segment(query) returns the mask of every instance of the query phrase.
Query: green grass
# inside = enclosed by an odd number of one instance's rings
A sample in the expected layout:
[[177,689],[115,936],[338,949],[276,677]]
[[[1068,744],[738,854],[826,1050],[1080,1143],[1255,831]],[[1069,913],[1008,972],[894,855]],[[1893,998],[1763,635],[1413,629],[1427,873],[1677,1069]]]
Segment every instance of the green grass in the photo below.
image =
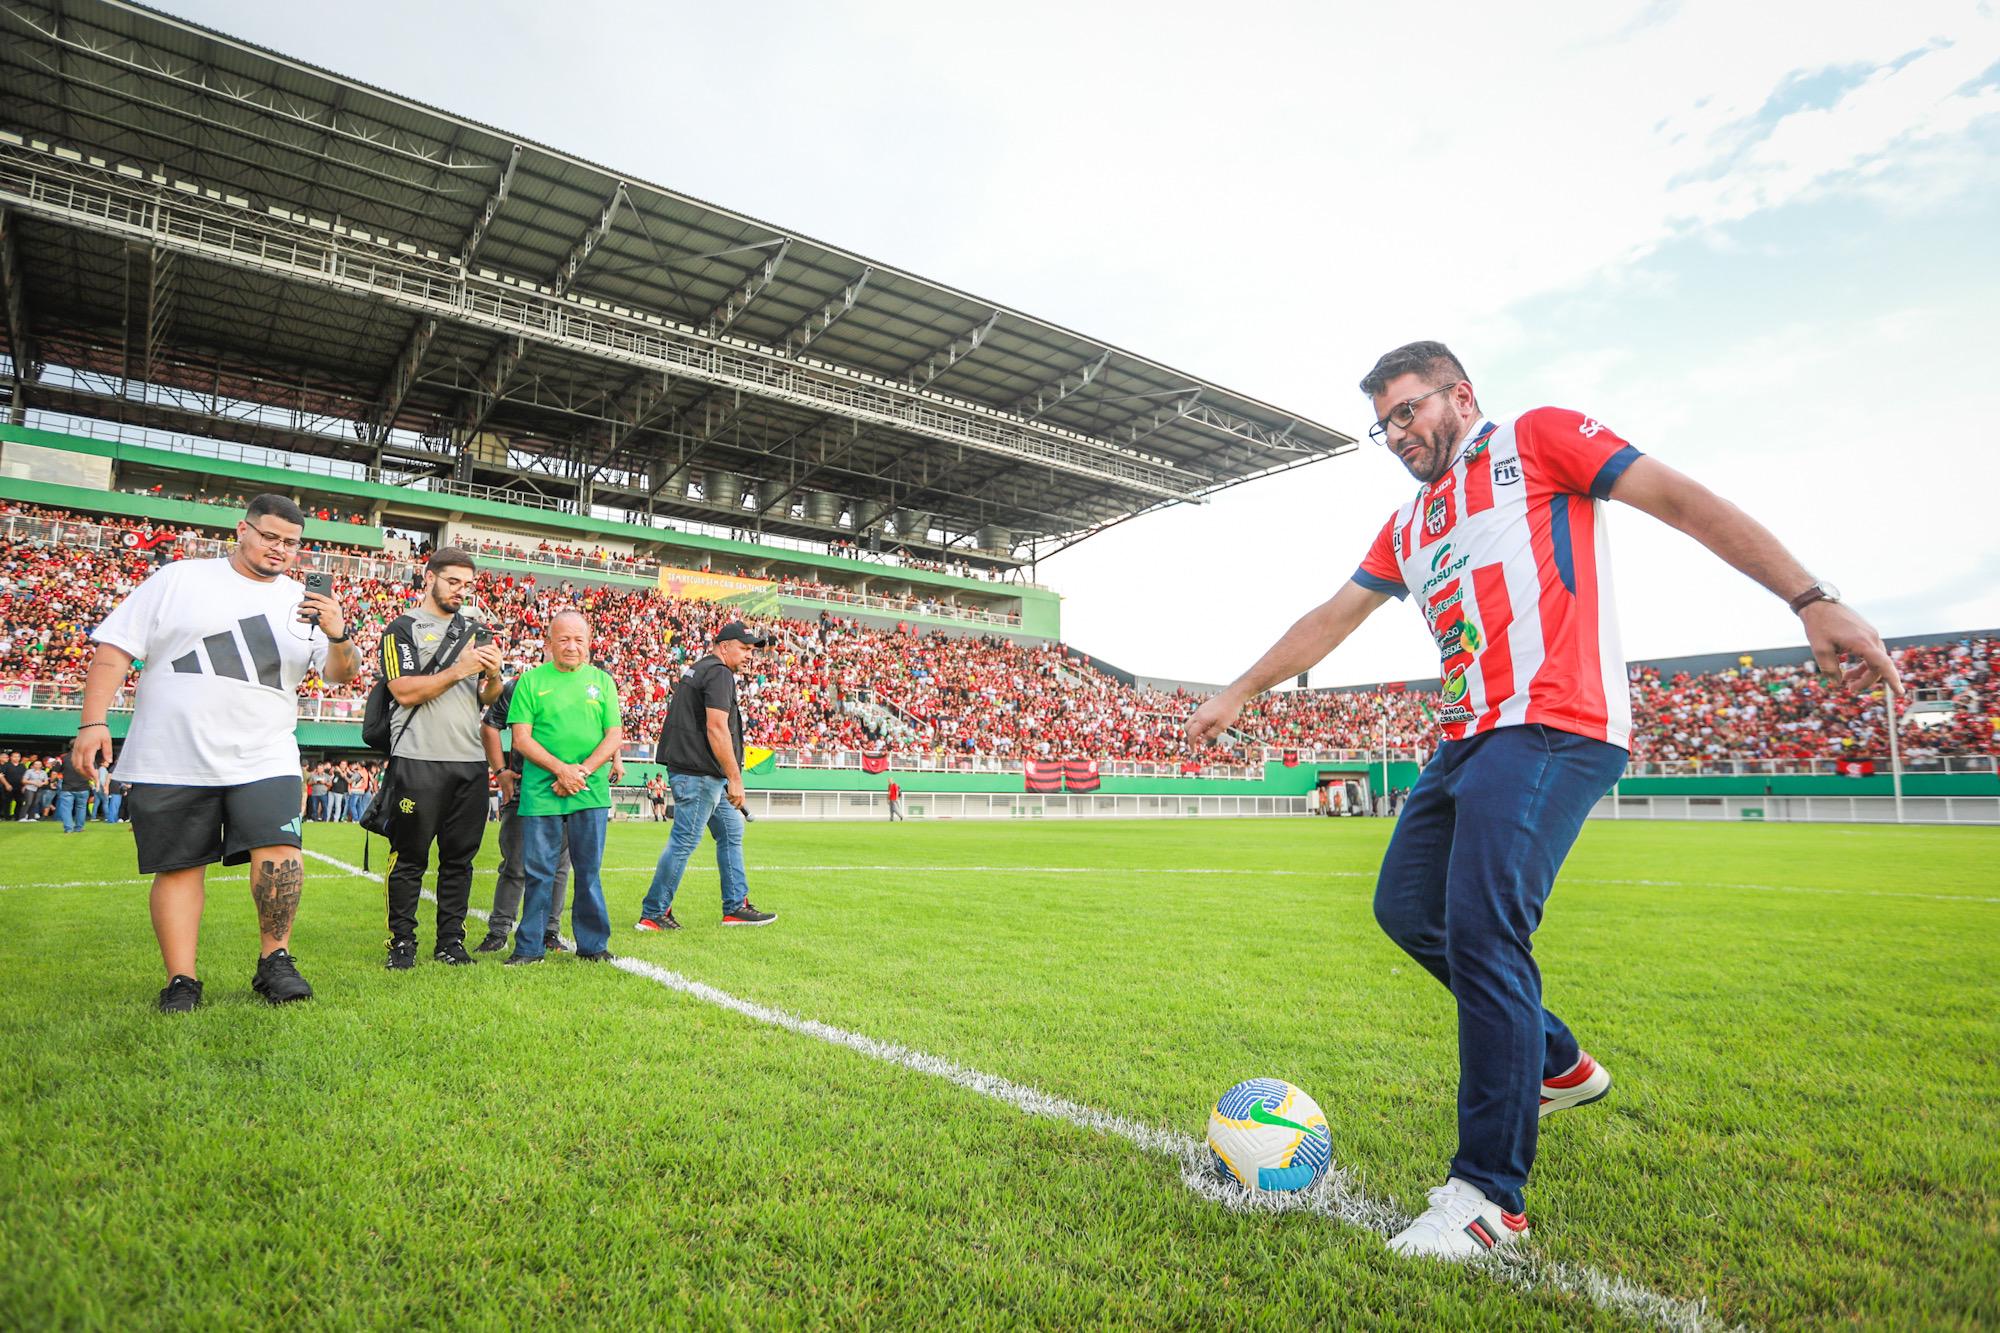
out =
[[[1484,1274],[1393,1262],[1375,1236],[1306,1214],[1230,1213],[1186,1190],[1173,1162],[1081,1128],[1031,1117],[945,1082],[742,1018],[632,975],[560,959],[535,970],[435,966],[384,973],[381,887],[312,861],[294,947],[319,999],[272,1011],[249,994],[255,921],[241,871],[213,873],[203,948],[206,1006],[170,1021],[150,1009],[161,978],[127,832],[5,826],[0,844],[0,1328],[502,1325],[1615,1327],[1619,1320],[1570,1295],[1516,1290]],[[1593,823],[1569,861],[1537,943],[1550,1001],[1618,1080],[1608,1101],[1549,1121],[1529,1198],[1537,1248],[1758,1326],[1993,1327],[2000,1319],[2000,832],[1974,830],[1703,826]],[[753,898],[782,917],[766,931],[722,931],[707,849],[682,889],[682,933],[644,938],[628,931],[662,832],[650,824],[614,827],[607,863],[617,949],[770,1006],[927,1051],[1088,1105],[1196,1135],[1216,1094],[1252,1074],[1292,1078],[1328,1110],[1337,1158],[1373,1193],[1414,1212],[1453,1150],[1454,1023],[1448,996],[1378,933],[1368,900],[1386,829],[1373,821],[753,826]],[[312,828],[311,847],[358,863],[358,833]],[[491,895],[490,839],[474,905]]]

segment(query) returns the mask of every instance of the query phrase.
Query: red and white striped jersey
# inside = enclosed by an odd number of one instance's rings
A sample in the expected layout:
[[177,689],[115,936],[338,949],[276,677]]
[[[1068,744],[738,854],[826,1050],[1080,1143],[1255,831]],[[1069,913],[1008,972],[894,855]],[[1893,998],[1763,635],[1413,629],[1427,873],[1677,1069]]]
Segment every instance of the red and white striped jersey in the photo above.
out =
[[1417,492],[1383,527],[1353,578],[1363,586],[1400,597],[1414,593],[1440,648],[1442,685],[1437,719],[1449,740],[1504,726],[1539,723],[1627,748],[1630,734],[1630,701],[1612,594],[1605,502],[1613,485],[1640,452],[1595,420],[1565,409],[1544,406],[1503,425],[1484,419],[1473,428],[1448,474]]

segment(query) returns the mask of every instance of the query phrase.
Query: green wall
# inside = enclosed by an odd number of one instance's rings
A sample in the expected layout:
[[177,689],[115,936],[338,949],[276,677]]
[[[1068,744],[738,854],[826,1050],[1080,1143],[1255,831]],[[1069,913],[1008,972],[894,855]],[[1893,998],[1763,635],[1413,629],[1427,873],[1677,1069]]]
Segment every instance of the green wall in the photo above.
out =
[[[219,537],[231,534],[242,515],[240,508],[162,497],[100,492],[92,489],[0,476],[0,498],[85,512],[140,518],[181,528],[194,527],[217,529]],[[304,537],[325,542],[379,549],[384,543],[381,531],[373,526],[306,518]]]

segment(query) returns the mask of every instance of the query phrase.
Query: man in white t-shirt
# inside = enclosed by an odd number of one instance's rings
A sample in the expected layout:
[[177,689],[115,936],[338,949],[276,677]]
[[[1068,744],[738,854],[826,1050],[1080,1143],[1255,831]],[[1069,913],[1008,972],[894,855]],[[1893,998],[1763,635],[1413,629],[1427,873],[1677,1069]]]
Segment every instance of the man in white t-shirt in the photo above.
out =
[[361,666],[337,601],[286,576],[299,551],[304,516],[290,499],[268,493],[250,500],[228,557],[170,563],[151,574],[92,632],[96,647],[84,686],[82,722],[71,752],[74,768],[87,777],[113,756],[109,708],[136,662],[142,665],[131,722],[117,766],[121,781],[131,784],[127,802],[142,874],[152,874],[151,915],[170,981],[158,1000],[162,1012],[189,1012],[202,998],[195,963],[208,864],[249,865],[262,938],[253,989],[273,1005],[312,996],[289,952],[289,939],[302,888],[300,757],[296,741],[297,687],[315,663],[327,684],[352,681]]

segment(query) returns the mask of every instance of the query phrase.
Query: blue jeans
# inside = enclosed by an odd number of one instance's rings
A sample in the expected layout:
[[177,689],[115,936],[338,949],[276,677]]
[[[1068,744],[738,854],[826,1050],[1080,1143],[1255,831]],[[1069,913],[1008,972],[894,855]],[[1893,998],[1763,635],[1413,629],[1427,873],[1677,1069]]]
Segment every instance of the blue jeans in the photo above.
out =
[[119,821],[122,806],[123,796],[116,793],[108,793],[101,796],[100,821],[114,823]]
[[350,822],[359,822],[366,814],[372,802],[374,794],[371,790],[367,792],[350,792],[348,796],[347,815]]
[[56,798],[56,810],[63,832],[80,832],[86,824],[88,792],[59,791]]
[[1457,1003],[1459,1043],[1458,1148],[1449,1173],[1476,1186],[1508,1212],[1524,1212],[1523,1191],[1536,1151],[1541,1080],[1567,1072],[1579,1058],[1579,1045],[1567,1026],[1541,1004],[1541,978],[1529,947],[1555,877],[1591,809],[1623,771],[1628,752],[1613,745],[1536,724],[1505,727],[1442,745],[1410,792],[1382,864],[1373,907],[1384,932],[1451,991]]
[[610,925],[601,883],[601,867],[609,816],[608,807],[570,812],[566,815],[522,816],[526,887],[512,952],[514,957],[541,957],[544,953],[544,940],[557,862],[567,836],[573,879],[571,918],[579,953],[601,953],[608,948]]
[[687,865],[699,844],[704,826],[715,838],[723,910],[725,914],[743,905],[748,893],[742,852],[744,821],[741,813],[724,799],[727,788],[726,779],[690,774],[671,774],[669,780],[675,803],[672,828],[641,909],[644,917],[659,919],[670,910]]

